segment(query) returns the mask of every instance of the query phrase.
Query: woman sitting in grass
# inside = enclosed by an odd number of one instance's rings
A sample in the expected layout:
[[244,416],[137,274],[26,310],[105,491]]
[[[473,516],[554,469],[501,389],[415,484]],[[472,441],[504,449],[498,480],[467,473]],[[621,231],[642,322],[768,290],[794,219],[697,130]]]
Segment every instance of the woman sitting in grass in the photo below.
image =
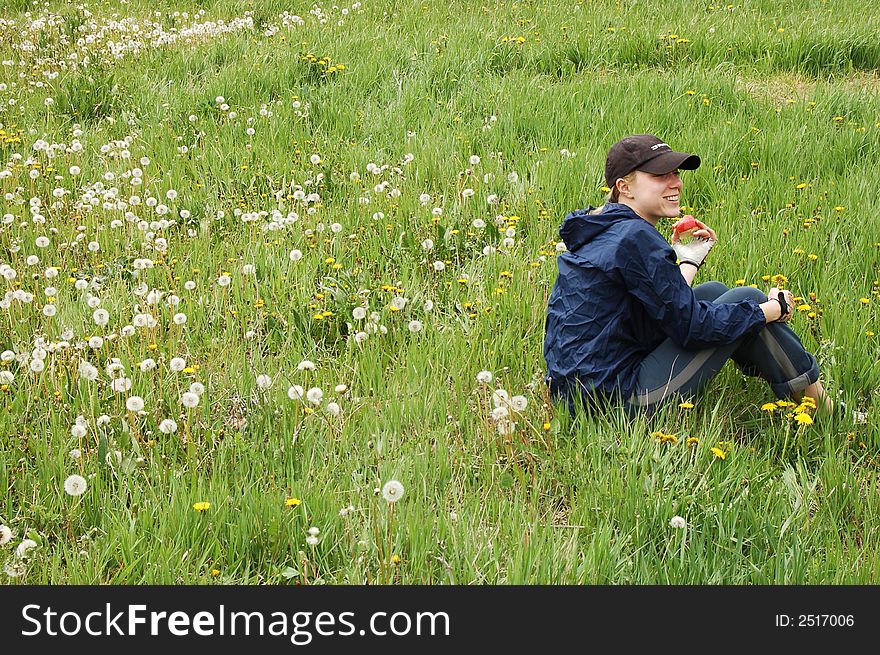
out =
[[684,244],[678,231],[674,231],[671,247],[655,228],[660,218],[680,216],[681,169],[694,170],[701,164],[698,156],[673,151],[666,143],[651,134],[624,138],[609,149],[604,176],[611,191],[605,205],[569,213],[559,232],[568,250],[558,257],[559,273],[549,300],[544,349],[548,370],[547,380],[552,396],[566,399],[572,416],[579,402],[588,407],[622,403],[631,416],[641,409],[651,415],[666,399],[694,396],[731,358],[745,374],[764,378],[779,399],[790,397],[799,402],[806,396],[830,410],[831,404],[821,384],[817,362],[786,323],[794,312],[792,292],[773,287],[767,295],[752,287],[729,288],[715,281],[689,286],[717,238],[713,229],[687,216],[683,227],[693,239]]

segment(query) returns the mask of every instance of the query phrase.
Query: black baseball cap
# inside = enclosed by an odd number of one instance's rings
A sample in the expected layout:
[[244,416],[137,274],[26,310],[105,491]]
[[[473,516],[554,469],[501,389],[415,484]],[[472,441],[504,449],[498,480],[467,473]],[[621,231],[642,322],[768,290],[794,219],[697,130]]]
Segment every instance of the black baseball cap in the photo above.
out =
[[628,136],[614,144],[608,152],[605,168],[605,179],[607,186],[613,188],[616,180],[636,170],[662,175],[678,169],[693,170],[699,167],[701,162],[700,156],[673,151],[670,146],[657,137],[649,134]]

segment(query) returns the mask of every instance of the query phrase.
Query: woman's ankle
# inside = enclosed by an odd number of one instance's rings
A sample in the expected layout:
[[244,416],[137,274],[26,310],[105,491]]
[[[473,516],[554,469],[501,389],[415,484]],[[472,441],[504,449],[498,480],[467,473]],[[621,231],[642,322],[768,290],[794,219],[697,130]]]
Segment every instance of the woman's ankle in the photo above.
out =
[[797,402],[801,402],[805,396],[812,399],[818,411],[823,411],[827,413],[833,413],[834,409],[834,402],[825,390],[820,381],[817,381],[810,385],[802,392],[793,394],[792,397]]

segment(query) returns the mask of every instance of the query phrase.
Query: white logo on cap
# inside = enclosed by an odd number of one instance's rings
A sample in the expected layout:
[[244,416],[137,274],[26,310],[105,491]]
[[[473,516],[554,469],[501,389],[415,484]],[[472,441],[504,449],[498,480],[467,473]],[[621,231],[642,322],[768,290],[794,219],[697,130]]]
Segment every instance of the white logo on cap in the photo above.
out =
[[659,148],[663,147],[671,149],[666,143],[659,143],[652,146],[651,145],[651,150],[656,150]]

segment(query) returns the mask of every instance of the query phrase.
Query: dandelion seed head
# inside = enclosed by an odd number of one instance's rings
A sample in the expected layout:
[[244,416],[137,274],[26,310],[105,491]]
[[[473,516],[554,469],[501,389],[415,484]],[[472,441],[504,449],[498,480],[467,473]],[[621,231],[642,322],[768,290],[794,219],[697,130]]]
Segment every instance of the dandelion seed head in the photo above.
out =
[[393,504],[402,498],[404,494],[404,487],[398,480],[388,480],[382,488],[381,492],[383,497],[389,504]]
[[72,474],[64,481],[64,489],[67,494],[71,496],[80,496],[86,491],[87,485],[85,478],[76,474]]
[[189,408],[195,408],[199,403],[199,397],[197,394],[188,391],[181,395],[181,402],[184,407]]

